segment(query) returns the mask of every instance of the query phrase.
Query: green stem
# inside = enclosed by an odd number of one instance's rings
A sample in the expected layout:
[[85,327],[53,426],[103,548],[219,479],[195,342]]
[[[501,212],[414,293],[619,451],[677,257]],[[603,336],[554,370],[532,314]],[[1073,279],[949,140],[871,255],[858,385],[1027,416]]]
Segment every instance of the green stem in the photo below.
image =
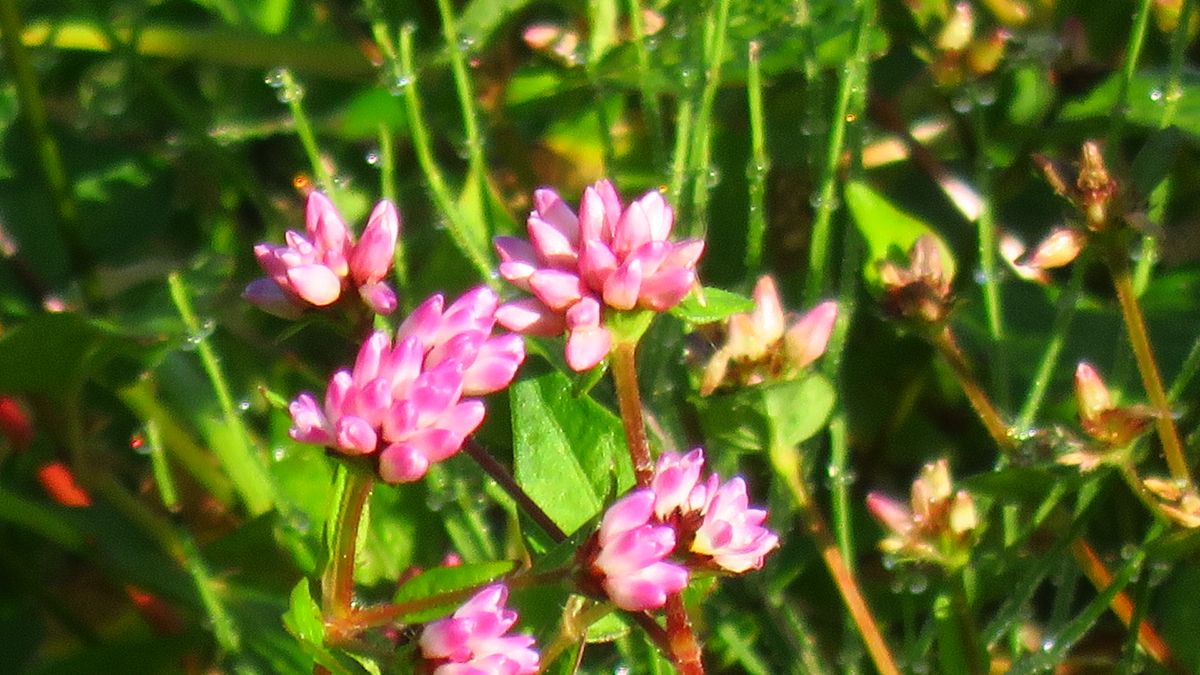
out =
[[148,445],[154,479],[163,505],[169,512],[177,512],[180,507],[178,492],[162,444],[161,434],[157,423],[151,420],[147,420],[144,426],[145,432],[145,443]]
[[809,253],[809,271],[806,284],[805,301],[813,304],[825,291],[833,213],[836,207],[835,196],[837,173],[843,151],[846,134],[847,114],[855,90],[864,87],[867,74],[867,52],[869,32],[875,13],[875,0],[856,0],[858,15],[856,21],[853,57],[842,74],[831,119],[830,133],[823,167],[821,171]]
[[330,525],[333,529],[330,554],[322,579],[323,611],[327,622],[343,620],[353,613],[353,588],[357,541],[365,507],[374,485],[374,477],[366,472],[343,466],[339,470],[346,473],[340,496],[337,511]]
[[[378,132],[379,150],[378,160],[381,172],[381,195],[399,208],[396,192],[395,158],[393,138],[390,129],[381,121]],[[413,307],[412,291],[406,253],[405,236],[398,236],[396,242],[393,266],[402,309],[409,310]]]
[[721,81],[721,69],[725,54],[725,38],[731,0],[717,0],[715,21],[710,17],[711,32],[705,46],[705,85],[702,91],[691,149],[691,166],[694,179],[691,211],[692,215],[688,236],[699,237],[706,231],[708,198],[710,188],[708,176],[711,169],[711,127],[710,123],[715,97]]
[[640,0],[627,0],[627,8],[637,61],[640,92],[645,125],[648,127],[651,147],[651,154],[656,171],[663,170],[665,158],[665,141],[662,128],[662,113],[657,93],[651,85],[651,66],[642,16]]
[[653,477],[654,465],[649,449],[644,422],[636,368],[636,342],[620,341],[614,347],[611,355],[612,363],[611,370],[618,399],[619,409],[636,478],[638,487],[648,487]]
[[769,452],[771,464],[776,474],[784,483],[803,519],[807,533],[814,539],[824,562],[856,626],[879,673],[886,675],[899,675],[899,670],[874,617],[846,560],[831,535],[803,478],[799,454],[794,448],[780,448],[772,447]]
[[1124,129],[1127,112],[1130,87],[1143,46],[1153,0],[1140,0],[1130,29],[1124,62],[1118,87],[1118,92],[1110,116],[1110,122],[1107,136],[1106,153],[1118,153]]
[[273,495],[271,479],[255,451],[234,400],[216,354],[207,336],[202,334],[202,328],[191,304],[184,281],[176,271],[168,275],[168,284],[172,300],[192,340],[196,341],[195,348],[203,368],[216,394],[226,426],[233,432],[232,436],[236,442],[228,447],[218,444],[213,449],[229,476],[249,512],[253,515],[260,515],[272,509]]
[[468,183],[474,183],[481,201],[485,238],[490,239],[487,169],[482,135],[480,131],[476,99],[468,69],[467,59],[450,0],[436,0],[441,21],[443,37],[449,51],[449,60],[463,122],[468,164]]
[[684,98],[678,101],[675,119],[675,141],[672,160],[671,180],[669,188],[670,203],[677,207],[681,205],[682,192],[686,181],[687,170],[688,144],[694,119],[693,102],[688,98]]
[[762,266],[763,243],[766,227],[765,205],[766,181],[768,162],[766,154],[760,64],[760,44],[752,40],[748,48],[748,72],[747,89],[751,139],[751,160],[748,168],[749,208],[745,260],[747,270],[755,274]]
[[400,31],[398,58],[400,76],[406,83],[403,88],[408,124],[415,152],[435,204],[449,223],[447,229],[454,242],[483,278],[491,283],[496,283],[492,278],[492,267],[478,240],[484,236],[468,232],[463,214],[457,206],[443,175],[434,158],[428,130],[425,123],[414,70],[412,37],[415,27],[406,24]]
[[830,477],[831,508],[834,533],[842,556],[853,573],[855,554],[853,544],[853,531],[851,525],[850,475],[848,434],[844,411],[835,416],[829,423],[830,445],[830,456],[828,472]]
[[980,211],[976,222],[977,230],[979,263],[983,278],[983,295],[993,361],[992,382],[997,398],[1001,405],[1007,405],[1009,397],[1008,365],[1000,288],[1001,279],[997,266],[996,226],[994,220],[992,206],[991,172],[987,157],[987,135],[985,111],[982,106],[976,105],[972,107],[971,124],[974,133],[976,186],[980,194]]
[[1122,253],[1115,253],[1108,256],[1109,266],[1135,358],[1149,402],[1156,412],[1155,424],[1169,470],[1173,479],[1190,488],[1192,484],[1191,476],[1171,411],[1170,403],[1164,389],[1140,307],[1133,286],[1128,263]]
[[987,394],[975,378],[950,329],[947,325],[933,340],[933,345],[949,365],[957,380],[975,411],[993,439],[1005,454],[1015,449],[1015,443],[1007,425]]
[[969,671],[972,675],[983,675],[989,671],[985,661],[986,653],[982,643],[979,629],[972,611],[966,581],[967,568],[963,568],[954,574],[951,582],[953,589],[951,601],[963,640],[962,648],[968,665]]
[[271,73],[272,85],[278,87],[281,100],[287,104],[293,120],[296,132],[300,140],[313,171],[317,186],[336,201],[336,185],[334,177],[322,159],[311,123],[303,108],[303,87],[296,80],[291,71],[285,68]]
[[1074,266],[1069,284],[1059,297],[1055,318],[1051,327],[1050,339],[1040,360],[1030,390],[1020,411],[1015,428],[1022,433],[1030,429],[1044,399],[1067,337],[1071,323],[1076,312],[1082,284],[1084,264],[1080,260]]

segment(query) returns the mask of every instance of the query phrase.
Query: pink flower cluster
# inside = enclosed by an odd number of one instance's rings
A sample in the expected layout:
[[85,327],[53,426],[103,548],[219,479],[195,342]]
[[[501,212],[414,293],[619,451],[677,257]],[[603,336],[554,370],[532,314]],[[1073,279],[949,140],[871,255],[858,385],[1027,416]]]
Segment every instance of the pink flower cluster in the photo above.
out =
[[598,551],[591,564],[592,574],[600,578],[604,591],[615,604],[627,610],[639,611],[663,606],[668,595],[679,591],[688,584],[688,568],[667,559],[674,553],[683,553],[695,564],[711,566],[735,574],[761,567],[766,555],[778,545],[778,536],[763,526],[768,512],[749,507],[744,479],[736,477],[723,484],[715,473],[701,480],[704,463],[703,450],[698,448],[684,455],[665,453],[659,458],[651,486],[633,491],[618,501],[606,512],[597,536]]
[[603,307],[624,312],[638,308],[659,312],[672,308],[685,297],[696,281],[695,266],[704,249],[704,240],[690,239],[675,243],[668,240],[674,223],[674,211],[657,191],[649,192],[624,209],[613,185],[605,179],[586,189],[577,215],[553,189],[539,189],[534,194],[534,207],[527,222],[530,241],[512,237],[497,237],[494,243],[502,261],[499,270],[502,277],[535,297],[508,303],[497,311],[497,320],[508,329],[524,333],[552,336],[569,332],[565,354],[568,365],[576,371],[587,370],[602,361],[611,349],[612,336],[604,322]]
[[379,474],[389,483],[416,481],[424,476],[429,466],[458,452],[467,436],[481,424],[485,413],[482,401],[461,397],[482,395],[502,389],[510,383],[525,355],[523,341],[519,335],[492,336],[498,299],[492,290],[479,286],[443,309],[443,297],[436,294],[415,310],[397,330],[394,341],[384,332],[374,332],[361,347],[352,370],[340,370],[331,377],[322,407],[311,393],[302,393],[289,407],[294,424],[289,433],[298,441],[329,446],[349,455],[379,454]]
[[267,277],[253,281],[245,289],[243,297],[268,312],[287,318],[295,318],[305,306],[327,306],[337,301],[347,285],[353,285],[367,305],[378,314],[390,314],[398,305],[395,293],[384,280],[391,268],[400,225],[397,211],[389,201],[381,201],[375,207],[357,244],[332,202],[322,193],[315,191],[309,195],[306,207],[306,236],[290,230],[286,234],[284,247],[260,242],[253,251]]
[[518,619],[517,613],[505,607],[508,591],[504,585],[496,584],[484,588],[450,616],[428,624],[424,629],[419,640],[422,656],[432,664],[438,664],[432,671],[434,675],[531,675],[539,671],[539,653],[533,649],[534,639],[526,635],[504,636]]

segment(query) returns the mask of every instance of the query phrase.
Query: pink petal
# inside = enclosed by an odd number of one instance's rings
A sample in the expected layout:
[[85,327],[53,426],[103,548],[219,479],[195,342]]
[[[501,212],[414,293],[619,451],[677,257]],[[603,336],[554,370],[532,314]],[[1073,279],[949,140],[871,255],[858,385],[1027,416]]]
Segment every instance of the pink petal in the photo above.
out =
[[389,355],[391,347],[391,341],[388,335],[381,331],[375,331],[365,340],[358,352],[352,374],[353,380],[361,384],[365,383],[379,376],[381,365],[385,357]]
[[438,425],[451,432],[459,439],[457,443],[461,446],[462,440],[475,431],[482,422],[485,416],[485,406],[480,400],[470,399],[460,402],[448,410],[438,420]]
[[587,289],[583,286],[578,276],[564,271],[549,269],[542,269],[533,273],[529,280],[532,291],[541,301],[551,309],[557,311],[563,311],[578,301],[587,293]]
[[565,357],[569,366],[577,372],[589,370],[599,364],[611,351],[612,337],[607,328],[577,328],[570,331],[565,350]]
[[289,430],[289,435],[294,439],[300,442],[321,445],[328,445],[333,440],[328,428],[328,423],[315,399],[311,394],[303,393],[289,404],[289,412],[294,423]]
[[606,244],[597,239],[583,240],[578,266],[581,275],[585,282],[594,290],[601,291],[607,279],[618,266],[618,260]]
[[614,232],[612,249],[618,257],[626,256],[651,240],[650,224],[645,211],[641,202],[634,202],[622,215]]
[[642,488],[629,493],[609,507],[602,520],[599,532],[599,539],[602,546],[613,540],[622,533],[627,532],[647,523],[652,514],[655,496],[652,490]]
[[802,369],[824,353],[835,325],[839,309],[835,301],[827,301],[821,303],[808,312],[786,332],[785,345],[789,359],[794,367]]
[[655,190],[648,192],[635,203],[640,205],[647,220],[650,241],[665,241],[669,236],[674,223],[674,213],[661,193]]
[[341,216],[329,198],[319,191],[313,191],[309,195],[306,205],[306,230],[312,243],[321,251],[337,251],[344,252],[350,244],[349,232]]
[[541,301],[534,298],[527,298],[508,303],[498,308],[495,314],[496,320],[505,328],[514,332],[545,336],[553,336],[561,334],[565,329],[566,325],[562,315],[547,308]]
[[397,344],[409,336],[417,338],[421,343],[427,347],[431,345],[435,333],[440,326],[444,299],[441,294],[434,294],[414,310],[404,321],[397,330],[396,335]]
[[678,304],[690,291],[695,282],[695,271],[686,269],[672,269],[661,271],[643,281],[640,296],[640,304],[647,309],[660,312],[668,310]]
[[555,191],[547,188],[538,188],[534,193],[535,213],[539,215],[542,220],[556,229],[569,241],[573,243],[578,241],[579,235],[579,224],[576,215]]
[[498,391],[508,386],[514,377],[517,369],[525,358],[524,340],[518,335],[510,334],[488,340],[484,343],[475,360],[464,374],[464,396],[481,395]]
[[673,267],[694,268],[705,249],[705,241],[701,239],[688,239],[673,244],[672,251],[663,262],[663,267]]
[[757,282],[753,293],[754,307],[751,315],[756,334],[765,342],[772,343],[779,339],[784,333],[784,314],[776,285],[772,277],[764,274]]
[[577,262],[577,255],[576,244],[564,233],[532,213],[528,220],[528,229],[531,239],[540,259],[552,266],[560,268],[567,268],[574,267]]
[[398,305],[397,297],[394,290],[384,281],[361,285],[358,290],[363,301],[377,314],[386,316],[394,312]]
[[312,264],[290,268],[287,272],[289,286],[299,297],[316,306],[326,306],[336,301],[341,294],[341,281],[335,273],[324,265]]
[[337,421],[335,431],[338,448],[350,454],[366,454],[376,451],[377,435],[369,423],[359,417],[345,416]]
[[426,474],[430,463],[418,447],[402,442],[389,445],[381,452],[379,460],[379,470],[381,478],[389,483],[402,483],[413,482],[422,478]]
[[284,319],[294,320],[299,318],[302,314],[302,310],[293,300],[291,296],[272,279],[268,278],[259,278],[247,285],[242,294],[243,298],[268,313]]
[[632,259],[612,273],[604,284],[603,295],[606,305],[619,310],[629,310],[636,306],[642,281],[642,267],[638,259]]
[[399,230],[399,217],[395,208],[390,201],[382,200],[374,209],[369,218],[368,223],[358,243],[353,249],[349,259],[350,272],[356,283],[360,285],[379,281],[385,277],[393,264],[396,242]]

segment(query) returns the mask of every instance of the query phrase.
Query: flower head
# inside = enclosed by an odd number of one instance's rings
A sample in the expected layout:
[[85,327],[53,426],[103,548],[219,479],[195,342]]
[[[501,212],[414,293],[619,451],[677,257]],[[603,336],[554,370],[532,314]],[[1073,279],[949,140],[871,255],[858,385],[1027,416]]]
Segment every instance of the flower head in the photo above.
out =
[[763,526],[767,516],[766,510],[750,508],[744,479],[736,477],[722,484],[716,473],[701,478],[704,461],[703,451],[698,448],[683,456],[667,451],[658,460],[651,486],[656,498],[655,511],[659,518],[675,527],[680,539],[690,554],[725,571],[737,574],[761,567],[767,554],[778,546],[778,536]]
[[926,233],[915,241],[909,252],[909,267],[901,267],[889,261],[882,264],[879,270],[880,279],[885,292],[884,304],[887,311],[892,315],[912,321],[927,324],[938,324],[946,319],[953,304],[952,288],[953,272],[944,262],[940,244],[935,236]]
[[588,572],[601,586],[604,592],[617,606],[630,611],[639,611],[663,607],[669,594],[682,590],[689,583],[687,568],[666,560],[675,549],[676,535],[671,527],[653,521],[655,493],[649,489],[640,489],[630,493],[612,505],[605,514],[594,542],[593,555]]
[[913,483],[911,495],[911,509],[892,499],[877,493],[868,494],[867,508],[889,531],[879,546],[884,552],[910,560],[936,563],[950,569],[955,569],[966,563],[978,524],[978,517],[972,496],[965,490],[953,491],[948,463],[944,458],[923,467],[920,477]]
[[376,313],[389,314],[396,308],[396,295],[384,280],[391,268],[399,227],[399,217],[394,206],[385,200],[376,205],[357,244],[331,201],[321,192],[310,193],[306,207],[306,234],[287,231],[284,246],[262,243],[255,246],[255,255],[267,277],[250,282],[242,296],[266,311],[288,318],[296,317],[305,306],[329,306],[340,298],[345,287],[352,285]]
[[725,344],[720,347],[705,366],[700,388],[701,395],[708,395],[724,384],[752,385],[767,381],[792,377],[824,353],[838,314],[838,305],[831,301],[822,302],[803,315],[793,319],[785,315],[774,280],[769,276],[763,276],[757,282],[753,295],[755,305],[752,312],[737,314],[729,317]]
[[612,336],[604,322],[605,311],[628,311],[637,309],[662,312],[681,302],[696,281],[695,266],[705,246],[702,240],[669,241],[675,213],[659,192],[651,191],[625,208],[610,181],[601,181],[586,189],[577,215],[554,190],[542,188],[534,193],[534,208],[527,221],[530,240],[499,236],[494,242],[501,259],[500,274],[511,283],[535,296],[505,305],[497,311],[497,321],[512,331],[554,336],[567,331],[566,360],[578,372],[599,364],[611,349]]
[[1088,362],[1079,362],[1074,379],[1078,412],[1081,425],[1087,435],[1107,448],[1120,448],[1127,445],[1145,432],[1157,414],[1151,409],[1143,405],[1121,406],[1115,405],[1109,390],[1098,372]]
[[445,309],[442,295],[433,295],[404,321],[393,338],[377,330],[361,346],[353,369],[337,371],[330,380],[322,407],[311,393],[302,393],[289,407],[294,422],[290,433],[297,441],[325,445],[351,455],[378,455],[380,477],[389,482],[410,482],[422,478],[430,465],[457,453],[466,438],[484,419],[484,406],[481,400],[461,397],[491,393],[509,385],[525,355],[522,338],[516,335],[491,336],[498,299],[492,290],[482,287],[472,290]]
[[503,584],[495,584],[481,590],[451,615],[426,625],[419,640],[422,657],[432,665],[434,675],[530,675],[537,672],[539,667],[539,654],[533,647],[535,639],[526,635],[506,636],[507,631],[517,622],[518,614],[505,606],[508,590]]

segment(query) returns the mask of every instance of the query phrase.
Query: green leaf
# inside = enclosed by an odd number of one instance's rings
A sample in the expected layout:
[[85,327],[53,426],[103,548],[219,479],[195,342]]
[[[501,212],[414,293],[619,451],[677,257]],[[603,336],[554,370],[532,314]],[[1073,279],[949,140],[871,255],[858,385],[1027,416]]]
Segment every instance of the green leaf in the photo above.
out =
[[319,607],[316,601],[312,598],[308,579],[303,579],[291,590],[289,607],[286,613],[282,617],[285,625],[292,634],[303,642],[318,646],[323,644],[324,632],[324,625]]
[[[438,595],[480,587],[512,570],[516,564],[511,561],[496,561],[430,569],[409,580],[400,586],[393,597],[393,602],[398,604],[426,599]],[[454,599],[407,613],[397,617],[406,622],[413,623],[424,622],[444,616],[463,604],[464,599]]]
[[[1155,129],[1161,124],[1166,97],[1161,93],[1166,76],[1160,71],[1143,71],[1135,74],[1129,83],[1127,108],[1123,116],[1131,125]],[[1109,118],[1120,89],[1121,73],[1115,73],[1101,85],[1093,89],[1085,97],[1065,104],[1059,116],[1062,121],[1078,121]],[[1193,142],[1200,138],[1200,74],[1185,69],[1182,75],[1181,90],[1174,119],[1175,126],[1192,136]]]
[[554,372],[519,382],[510,389],[514,443],[514,472],[517,481],[565,532],[570,533],[600,511],[615,471],[618,491],[633,485],[632,471],[623,440],[623,430],[617,417],[588,397],[571,397],[571,381],[561,374]]
[[802,379],[751,387],[730,393],[709,396],[695,400],[706,439],[711,448],[744,452],[760,452],[776,444],[780,447],[792,447],[812,437],[826,425],[836,400],[836,393],[831,383],[820,374],[812,374]]
[[623,637],[629,633],[630,627],[619,613],[610,613],[591,624],[586,633],[586,642],[591,643],[605,643],[614,641]]
[[879,265],[886,260],[907,260],[907,253],[917,239],[926,234],[935,236],[942,252],[943,266],[947,276],[953,276],[955,268],[953,254],[947,245],[926,222],[898,208],[880,194],[863,182],[855,181],[847,184],[844,191],[846,203],[860,232],[866,241],[869,254],[864,264],[863,275],[869,285],[876,286],[879,280]]
[[680,303],[670,310],[671,314],[692,324],[704,324],[716,322],[738,313],[752,312],[754,305],[752,300],[741,295],[713,287],[704,287],[702,299],[694,292],[690,294]]

